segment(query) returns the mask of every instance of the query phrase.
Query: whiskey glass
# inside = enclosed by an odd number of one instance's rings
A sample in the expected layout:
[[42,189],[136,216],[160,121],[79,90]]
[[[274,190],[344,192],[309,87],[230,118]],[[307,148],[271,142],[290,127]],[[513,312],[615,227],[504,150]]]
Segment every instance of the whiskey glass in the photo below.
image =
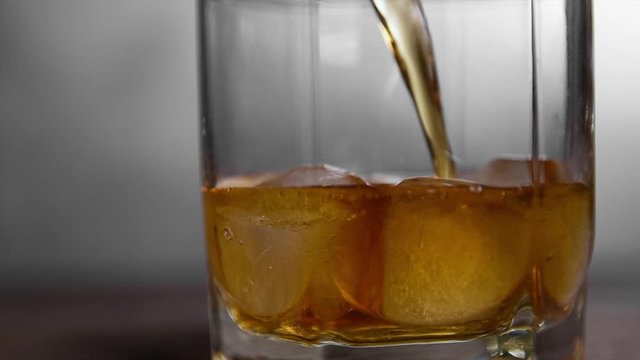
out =
[[199,0],[199,20],[202,118],[201,125],[202,190],[210,286],[212,359],[500,359],[583,360],[585,296],[594,232],[594,134],[592,52],[592,5],[590,0]]

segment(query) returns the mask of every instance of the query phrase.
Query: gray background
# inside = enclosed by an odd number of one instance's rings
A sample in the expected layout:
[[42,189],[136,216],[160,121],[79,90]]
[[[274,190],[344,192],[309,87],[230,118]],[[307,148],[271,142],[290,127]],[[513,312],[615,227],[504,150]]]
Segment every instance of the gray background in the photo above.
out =
[[[200,284],[206,280],[199,200],[195,3],[189,0],[0,0],[0,289],[151,284]],[[640,77],[640,24],[640,2],[619,0],[595,0],[597,160],[597,243],[591,271],[594,284],[640,289],[640,220],[640,169],[637,113]]]

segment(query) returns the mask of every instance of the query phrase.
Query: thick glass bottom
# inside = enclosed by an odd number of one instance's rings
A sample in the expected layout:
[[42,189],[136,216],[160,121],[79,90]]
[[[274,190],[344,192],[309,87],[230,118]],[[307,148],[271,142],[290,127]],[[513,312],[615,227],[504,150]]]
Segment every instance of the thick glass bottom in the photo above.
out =
[[445,360],[522,359],[527,360],[584,360],[584,332],[585,292],[582,291],[571,314],[563,321],[537,329],[527,323],[525,315],[522,319],[516,319],[512,327],[498,334],[456,342],[369,346],[354,347],[341,345],[328,344],[312,347],[289,341],[284,341],[264,336],[249,333],[239,328],[233,321],[223,307],[212,307],[219,310],[212,312],[212,324],[218,324],[212,328],[212,360],[327,360],[352,359],[409,360],[413,359],[428,360],[432,359]]

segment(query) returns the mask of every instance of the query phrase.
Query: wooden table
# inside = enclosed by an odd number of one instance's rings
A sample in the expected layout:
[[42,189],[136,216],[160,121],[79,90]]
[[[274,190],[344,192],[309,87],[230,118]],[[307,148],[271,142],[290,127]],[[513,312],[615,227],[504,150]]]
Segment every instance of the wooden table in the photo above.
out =
[[[205,288],[176,287],[172,288],[143,288],[88,290],[61,290],[42,292],[17,293],[0,295],[0,360],[131,360],[208,359],[207,306]],[[587,324],[588,331],[587,352],[589,360],[627,360],[640,359],[640,295],[640,290],[635,293],[595,288],[591,292]]]

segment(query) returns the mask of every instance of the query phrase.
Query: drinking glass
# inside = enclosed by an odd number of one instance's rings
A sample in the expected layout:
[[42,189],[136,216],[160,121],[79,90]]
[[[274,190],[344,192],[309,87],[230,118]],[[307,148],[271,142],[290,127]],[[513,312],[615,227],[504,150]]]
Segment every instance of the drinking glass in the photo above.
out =
[[592,251],[594,212],[594,134],[590,0],[200,0],[202,133],[201,140],[203,208],[210,279],[212,359],[583,359],[586,274]]

